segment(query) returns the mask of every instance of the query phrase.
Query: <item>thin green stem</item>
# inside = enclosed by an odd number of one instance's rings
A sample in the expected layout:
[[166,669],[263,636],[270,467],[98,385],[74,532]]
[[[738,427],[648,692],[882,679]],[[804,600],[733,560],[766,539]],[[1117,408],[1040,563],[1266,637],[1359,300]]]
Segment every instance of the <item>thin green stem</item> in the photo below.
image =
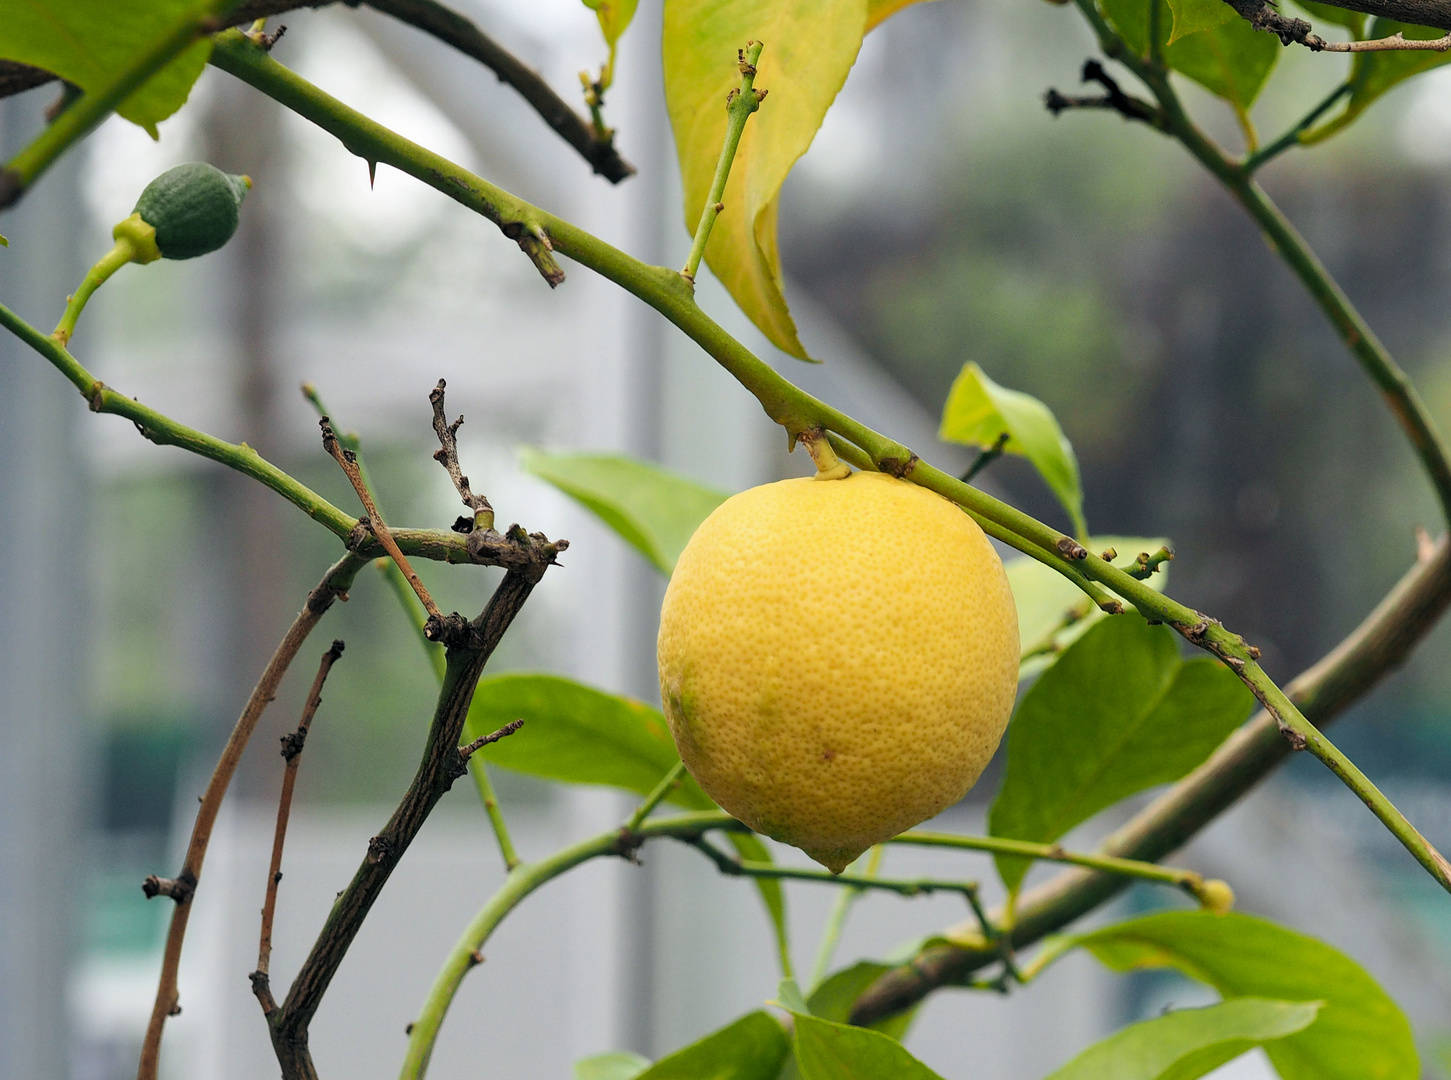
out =
[[93,293],[118,270],[132,260],[134,248],[129,239],[119,239],[110,251],[91,267],[73,294],[67,298],[67,306],[52,335],[63,345],[67,344],[73,335],[80,315]]
[[1240,167],[1245,176],[1251,176],[1264,165],[1290,148],[1301,144],[1301,135],[1311,127],[1316,120],[1353,89],[1348,80],[1337,87],[1296,124],[1273,142],[1250,155],[1242,162]]
[[136,90],[185,50],[222,26],[226,15],[239,4],[239,0],[212,0],[200,8],[191,10],[157,39],[153,45],[105,84],[89,91],[67,108],[35,139],[0,170],[0,210],[18,201],[39,176],[71,146],[89,133]]
[[[809,986],[807,990],[808,994],[823,981],[833,957],[847,918],[854,903],[862,895],[863,889],[853,886],[842,889],[836,897],[824,927]],[[863,871],[864,876],[873,878],[877,876],[885,850],[884,845],[879,844],[872,847],[866,857],[867,864]]]
[[685,762],[679,761],[671,768],[630,817],[624,827],[629,832],[636,831],[653,810],[657,808],[680,784],[686,773]]
[[763,47],[761,42],[749,41],[740,57],[741,86],[727,98],[727,128],[716,170],[695,233],[691,249],[681,276],[689,282],[694,282],[716,219],[724,208],[723,199],[728,177],[748,119],[759,107],[766,92],[753,90],[757,63]]
[[893,838],[889,843],[920,846],[948,847],[1029,858],[1081,866],[1109,873],[1190,889],[1202,882],[1202,876],[1194,871],[1165,867],[1158,864],[1102,855],[1070,852],[1055,844],[1045,844],[1004,838],[970,836],[913,830]]
[[1093,0],[1074,0],[1096,34],[1106,55],[1123,63],[1154,93],[1165,115],[1164,131],[1182,144],[1238,200],[1262,230],[1269,243],[1298,278],[1381,393],[1410,442],[1430,480],[1446,520],[1451,523],[1451,454],[1413,385],[1298,232],[1240,164],[1230,159],[1188,116],[1166,75],[1158,72],[1134,54],[1103,18]]
[[[265,460],[248,445],[228,443],[179,422],[112,389],[93,376],[60,342],[40,330],[0,303],[0,326],[13,333],[48,361],[76,387],[93,412],[114,414],[132,421],[142,436],[156,444],[174,446],[229,467],[266,485],[345,541],[359,522],[285,472]],[[448,563],[475,564],[480,561],[469,553],[463,537],[451,532],[417,529],[392,529],[392,535],[401,550],[410,555]],[[370,542],[358,552],[367,555],[382,551],[377,542]]]
[[828,871],[786,867],[771,863],[745,861],[728,855],[698,836],[686,840],[712,860],[721,872],[730,876],[783,880],[796,880],[855,888],[859,890],[874,889],[891,892],[906,897],[931,894],[938,891],[953,892],[976,898],[979,886],[977,882],[936,879],[897,880],[844,873],[834,874]]
[[644,841],[662,836],[688,840],[713,830],[747,831],[743,825],[722,811],[710,811],[644,821],[635,831],[612,830],[561,850],[543,860],[518,866],[468,925],[441,968],[410,1031],[408,1049],[400,1076],[404,1080],[418,1080],[424,1075],[441,1025],[453,998],[467,973],[484,959],[479,951],[504,918],[536,889],[574,868],[599,856],[631,856]]
[[[1221,657],[1287,727],[1297,731],[1314,729],[1283,695],[1268,695],[1269,682],[1244,640],[1198,612],[1158,592],[1085,549],[1077,541],[919,459],[915,453],[802,391],[728,334],[698,306],[689,283],[668,268],[648,266],[572,224],[531,205],[350,109],[281,65],[241,35],[229,31],[217,36],[212,61],[331,133],[355,154],[388,164],[427,183],[500,225],[508,236],[533,228],[557,250],[626,289],[662,313],[756,396],[766,413],[794,438],[811,429],[834,432],[863,451],[874,467],[938,492],[968,511],[992,535],[998,535],[1081,585],[1084,578],[1108,588],[1148,618],[1170,624],[1194,644]],[[1222,166],[1221,178],[1237,178],[1237,168],[1190,123],[1169,84],[1128,51],[1099,15],[1091,0],[1076,0],[1111,46],[1110,55],[1120,56],[1158,93],[1169,123],[1183,142]],[[1342,756],[1322,737],[1307,746],[1362,798],[1450,892],[1451,878],[1440,868],[1445,861],[1378,792],[1341,765]],[[1438,463],[1445,475],[1445,503],[1451,518],[1451,472],[1437,438],[1424,446],[1427,466]],[[1429,422],[1408,384],[1398,384],[1399,398],[1430,433]],[[1359,326],[1359,317],[1306,250],[1305,255]],[[1090,588],[1085,590],[1106,610],[1115,610],[1117,602]],[[1391,362],[1377,342],[1373,354],[1384,369]],[[1245,191],[1253,186],[1238,179]]]

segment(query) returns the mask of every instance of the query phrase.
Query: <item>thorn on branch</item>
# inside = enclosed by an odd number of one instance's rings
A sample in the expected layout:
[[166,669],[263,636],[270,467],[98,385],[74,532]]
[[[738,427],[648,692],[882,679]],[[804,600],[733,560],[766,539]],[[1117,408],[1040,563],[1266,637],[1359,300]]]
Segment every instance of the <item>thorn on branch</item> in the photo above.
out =
[[483,747],[499,741],[517,732],[524,724],[524,720],[519,718],[488,734],[480,737],[468,744],[458,747],[458,759],[450,773],[450,780],[463,776],[467,772],[468,762],[474,753]]

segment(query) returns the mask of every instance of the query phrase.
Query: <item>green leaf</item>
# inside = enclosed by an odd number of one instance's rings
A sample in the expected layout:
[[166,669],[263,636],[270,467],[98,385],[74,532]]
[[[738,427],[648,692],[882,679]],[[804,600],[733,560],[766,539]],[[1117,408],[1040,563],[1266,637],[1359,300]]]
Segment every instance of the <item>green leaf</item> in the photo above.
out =
[[716,221],[705,254],[707,264],[754,323],[774,344],[797,358],[808,359],[785,301],[777,240],[779,191],[793,164],[806,152],[855,60],[867,24],[868,0],[665,0],[663,50],[666,99],[682,174],[686,228],[693,233],[709,193],[725,136],[727,94],[740,85],[737,54],[749,39],[765,43],[754,85],[771,95],[746,124],[724,194],[724,211]]
[[[828,976],[811,994],[807,1002],[810,1013],[819,1018],[840,1023],[848,1022],[852,1007],[863,992],[883,974],[893,969],[893,965],[864,960]],[[899,1041],[903,1038],[916,1014],[917,1005],[905,1011],[868,1025],[872,1029]]]
[[626,1051],[615,1051],[592,1056],[576,1062],[574,1068],[574,1080],[633,1080],[650,1067],[650,1060],[638,1054]]
[[801,1080],[941,1080],[938,1074],[916,1059],[896,1040],[876,1031],[828,1021],[802,1013],[796,1013],[794,1049]]
[[[1152,785],[1177,780],[1199,764],[1248,716],[1253,698],[1230,670],[1211,658],[1180,661],[1176,636],[1167,627],[1151,625],[1134,613],[1102,620],[1073,644],[1024,696],[1010,725],[1005,775],[988,817],[990,835],[1051,843],[1101,810]],[[1008,890],[1017,891],[1031,861],[1011,856],[994,856]]]
[[794,978],[786,977],[779,980],[777,998],[774,1003],[794,1013],[807,1013],[811,1011],[807,1002]]
[[[609,694],[560,676],[544,674],[504,674],[479,681],[464,729],[464,740],[473,740],[521,717],[526,722],[516,733],[478,751],[489,763],[548,780],[617,787],[642,795],[648,795],[679,759],[665,719],[658,710],[631,698]],[[754,881],[771,920],[784,966],[788,948],[784,894],[779,880],[761,878]],[[693,811],[715,809],[715,804],[688,774],[666,800]],[[729,833],[726,838],[744,860],[773,862],[768,847],[753,833]]]
[[[1451,61],[1451,54],[1426,51],[1376,51],[1356,53],[1351,68],[1350,80],[1352,91],[1344,112],[1330,123],[1338,128],[1350,122],[1381,96],[1400,83],[1416,75]],[[1371,25],[1369,39],[1379,39],[1399,33],[1412,40],[1429,40],[1445,36],[1445,31],[1378,18]]]
[[637,6],[637,0],[583,0],[585,6],[596,13],[605,42],[613,49],[633,19]]
[[[662,713],[642,702],[594,689],[569,679],[549,674],[505,674],[480,680],[474,696],[464,730],[465,741],[475,739],[521,717],[525,722],[519,732],[479,750],[490,763],[522,773],[556,781],[613,786],[644,795],[650,792],[679,759]],[[688,775],[667,799],[689,809],[712,809],[714,804]]]
[[1082,494],[1078,464],[1072,448],[1051,411],[1041,401],[1026,394],[999,386],[974,363],[966,363],[952,385],[943,411],[939,434],[942,440],[991,448],[1005,432],[1009,437],[1003,448],[1005,452],[1027,457],[1068,512],[1077,535],[1088,533],[1082,512]]
[[[212,6],[202,0],[0,0],[0,58],[37,66],[89,91],[104,87],[157,43],[164,33],[188,15]],[[173,114],[187,100],[190,90],[209,58],[212,42],[207,37],[186,49],[121,103],[116,112],[157,137],[156,124]]]
[[1189,35],[1214,28],[1240,16],[1225,0],[1167,0],[1172,16],[1172,29],[1167,42],[1172,44]]
[[745,1016],[723,1029],[664,1058],[638,1076],[636,1080],[775,1080],[790,1049],[787,1037],[780,1023],[764,1011],[756,1011]]
[[[1168,44],[1172,13],[1161,8],[1159,39],[1168,65],[1228,102],[1241,113],[1247,113],[1262,88],[1279,57],[1282,47],[1275,35],[1254,30],[1248,21],[1237,16],[1212,29],[1199,31]],[[1161,0],[1102,0],[1104,12],[1136,53],[1145,54],[1148,47],[1149,3]]]
[[1314,1022],[1321,1002],[1295,1002],[1244,997],[1203,1008],[1180,1009],[1125,1028],[1083,1051],[1046,1080],[1166,1080],[1193,1080],[1256,1046],[1303,1030]]
[[[1007,561],[1005,568],[1016,603],[1023,660],[1020,666],[1020,679],[1025,679],[1049,667],[1067,647],[1106,615],[1075,585],[1056,571],[1031,557],[1024,556]],[[1131,569],[1140,553],[1153,553],[1170,544],[1166,538],[1104,536],[1092,538],[1088,545],[1096,554],[1111,549],[1117,552],[1113,565]],[[1161,592],[1166,585],[1169,567],[1165,564],[1144,581],[1147,586]]]
[[1418,1080],[1421,1074],[1411,1027],[1403,1013],[1367,972],[1350,958],[1318,940],[1255,917],[1234,913],[1218,915],[1197,911],[1181,911],[1148,916],[1078,937],[1077,942],[1108,966],[1119,971],[1170,966],[1217,989],[1226,999],[1248,996],[1301,1001],[1321,999],[1325,1002],[1315,1023],[1299,1033],[1265,1045],[1266,1052],[1282,1080]]
[[682,551],[701,522],[729,496],[643,461],[617,455],[557,453],[525,448],[521,453],[521,467],[570,496],[595,514],[668,577]]
[[1310,0],[1295,0],[1297,6],[1317,20],[1345,27],[1358,39],[1362,36],[1366,17],[1364,13]]

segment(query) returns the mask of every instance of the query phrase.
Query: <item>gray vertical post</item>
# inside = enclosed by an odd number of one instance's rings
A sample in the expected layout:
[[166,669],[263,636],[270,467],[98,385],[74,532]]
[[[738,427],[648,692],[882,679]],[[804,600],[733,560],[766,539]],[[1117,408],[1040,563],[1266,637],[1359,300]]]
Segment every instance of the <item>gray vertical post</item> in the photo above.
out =
[[[78,910],[77,814],[85,775],[81,721],[86,665],[86,625],[79,608],[85,567],[81,538],[97,543],[75,438],[84,407],[74,389],[41,358],[8,334],[0,334],[0,521],[4,527],[5,566],[0,573],[0,1077],[66,1077],[66,987]],[[0,228],[12,246],[0,250],[0,300],[33,321],[53,325],[76,278],[77,156],[74,150],[14,209],[0,217]],[[44,88],[0,104],[0,153],[6,160],[42,125],[41,110],[54,93]]]

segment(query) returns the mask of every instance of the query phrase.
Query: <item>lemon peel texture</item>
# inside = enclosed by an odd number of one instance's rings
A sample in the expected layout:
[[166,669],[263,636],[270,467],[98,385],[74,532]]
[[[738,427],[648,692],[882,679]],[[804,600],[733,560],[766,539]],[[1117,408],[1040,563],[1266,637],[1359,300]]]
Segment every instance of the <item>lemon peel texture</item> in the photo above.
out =
[[788,480],[751,489],[727,500],[702,523],[678,561],[663,603],[658,649],[662,701],[678,749],[692,776],[723,808],[763,834],[798,847],[837,873],[867,848],[925,820],[959,800],[973,785],[1001,740],[1016,694],[1019,646],[1015,605],[1001,562],[979,526],[953,504],[915,485],[879,473],[856,473],[842,481]]

